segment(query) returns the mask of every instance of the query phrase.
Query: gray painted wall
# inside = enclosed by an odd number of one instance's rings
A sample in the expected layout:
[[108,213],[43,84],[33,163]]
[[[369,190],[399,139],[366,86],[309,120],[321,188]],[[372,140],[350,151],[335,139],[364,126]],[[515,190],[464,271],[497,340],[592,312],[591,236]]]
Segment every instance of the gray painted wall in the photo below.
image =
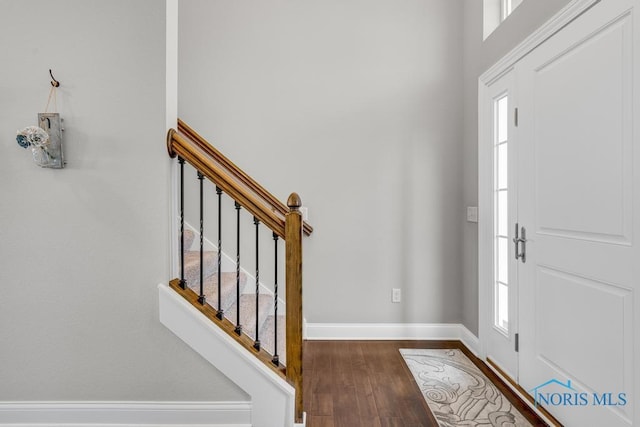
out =
[[[165,146],[165,1],[152,0],[56,0],[0,0],[0,55],[0,147],[3,162],[0,171],[0,359],[0,401],[68,401],[83,400],[152,401],[175,400],[208,401],[247,400],[245,394],[169,332],[158,322],[156,285],[168,279],[169,162]],[[15,142],[16,130],[36,123],[36,114],[44,109],[49,90],[49,67],[62,83],[57,107],[65,119],[65,151],[69,166],[63,170],[40,169]]]
[[[443,0],[407,0],[399,3],[384,0],[326,1],[308,2],[292,1],[232,2],[204,0],[182,0],[180,6],[180,50],[179,115],[283,201],[292,190],[300,193],[316,232],[305,242],[304,309],[308,322],[459,322],[461,318],[461,250],[462,150],[462,1]],[[403,303],[391,304],[391,288],[402,287]]]
[[[477,0],[465,0],[464,5],[464,140],[462,152],[463,176],[463,198],[464,206],[477,206],[478,202],[478,92],[478,78],[482,73],[506,54],[569,2],[571,0],[547,0],[543,1],[525,0],[483,43],[482,36],[482,2]],[[464,222],[462,240],[463,261],[461,266],[463,277],[462,322],[471,332],[478,334],[478,233],[477,224]]]

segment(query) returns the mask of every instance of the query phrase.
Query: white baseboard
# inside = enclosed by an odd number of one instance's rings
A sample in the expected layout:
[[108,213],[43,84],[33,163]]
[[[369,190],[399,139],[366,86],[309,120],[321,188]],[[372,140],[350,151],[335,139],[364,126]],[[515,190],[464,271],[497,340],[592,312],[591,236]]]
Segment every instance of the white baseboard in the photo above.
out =
[[180,427],[184,426],[215,427],[251,427],[251,402],[88,402],[0,402],[0,427],[28,427],[32,426],[45,427],[71,426],[75,427],[142,426]]
[[460,339],[463,344],[478,358],[480,354],[480,343],[479,338],[467,329],[464,325],[460,324]]
[[305,323],[305,337],[309,340],[459,340],[477,356],[479,349],[479,339],[474,335],[462,324],[422,324],[412,323],[408,324],[366,323]]

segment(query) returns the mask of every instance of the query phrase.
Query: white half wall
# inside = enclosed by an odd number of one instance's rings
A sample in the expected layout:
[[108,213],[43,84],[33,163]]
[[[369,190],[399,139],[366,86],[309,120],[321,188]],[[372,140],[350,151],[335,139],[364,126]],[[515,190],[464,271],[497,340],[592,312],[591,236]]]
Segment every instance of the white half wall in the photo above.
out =
[[295,391],[293,387],[255,357],[196,309],[181,296],[167,286],[160,284],[158,288],[159,294],[160,320],[165,326],[213,365],[218,368],[250,395],[252,412],[251,419],[252,427],[272,427],[277,426],[294,427],[294,403]]

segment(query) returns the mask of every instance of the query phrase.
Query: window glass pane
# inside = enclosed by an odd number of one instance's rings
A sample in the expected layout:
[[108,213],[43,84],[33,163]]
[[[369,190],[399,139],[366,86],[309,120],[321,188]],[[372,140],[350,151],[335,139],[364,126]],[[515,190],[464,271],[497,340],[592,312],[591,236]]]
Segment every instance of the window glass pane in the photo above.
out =
[[497,112],[496,116],[497,124],[497,139],[496,143],[504,142],[507,141],[508,136],[507,132],[508,128],[508,98],[509,97],[505,96],[497,101]]
[[495,146],[494,157],[494,188],[495,206],[494,213],[495,235],[495,257],[494,316],[494,325],[504,332],[508,334],[508,319],[509,303],[508,298],[509,266],[510,256],[508,235],[509,235],[508,180],[508,95],[505,95],[494,101],[494,142]]
[[508,238],[498,237],[498,247],[497,260],[498,264],[497,268],[498,272],[498,280],[504,283],[508,283],[508,261],[509,257],[508,250]]
[[503,236],[508,237],[508,193],[505,189],[505,191],[498,191],[497,204],[497,234]]
[[522,2],[522,0],[501,0],[501,21],[504,21]]
[[508,160],[508,145],[509,144],[505,143],[498,146],[497,149],[498,153],[497,158],[497,185],[499,189],[507,189],[508,172],[507,174]]
[[508,312],[508,286],[502,283],[496,283],[496,315],[495,322],[496,326],[508,332],[508,323],[509,319]]
[[501,16],[501,20],[504,20],[511,14],[512,10],[512,5],[510,0],[502,0],[502,8],[501,6],[502,11]]

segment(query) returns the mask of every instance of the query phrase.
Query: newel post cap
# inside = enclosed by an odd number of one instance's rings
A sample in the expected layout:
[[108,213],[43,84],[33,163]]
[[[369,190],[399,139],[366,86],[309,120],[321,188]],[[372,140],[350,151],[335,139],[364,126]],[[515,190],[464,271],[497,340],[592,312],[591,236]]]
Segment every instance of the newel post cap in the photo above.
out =
[[297,211],[302,206],[302,202],[300,197],[297,193],[293,192],[289,197],[287,201],[287,205],[290,209],[292,211]]

